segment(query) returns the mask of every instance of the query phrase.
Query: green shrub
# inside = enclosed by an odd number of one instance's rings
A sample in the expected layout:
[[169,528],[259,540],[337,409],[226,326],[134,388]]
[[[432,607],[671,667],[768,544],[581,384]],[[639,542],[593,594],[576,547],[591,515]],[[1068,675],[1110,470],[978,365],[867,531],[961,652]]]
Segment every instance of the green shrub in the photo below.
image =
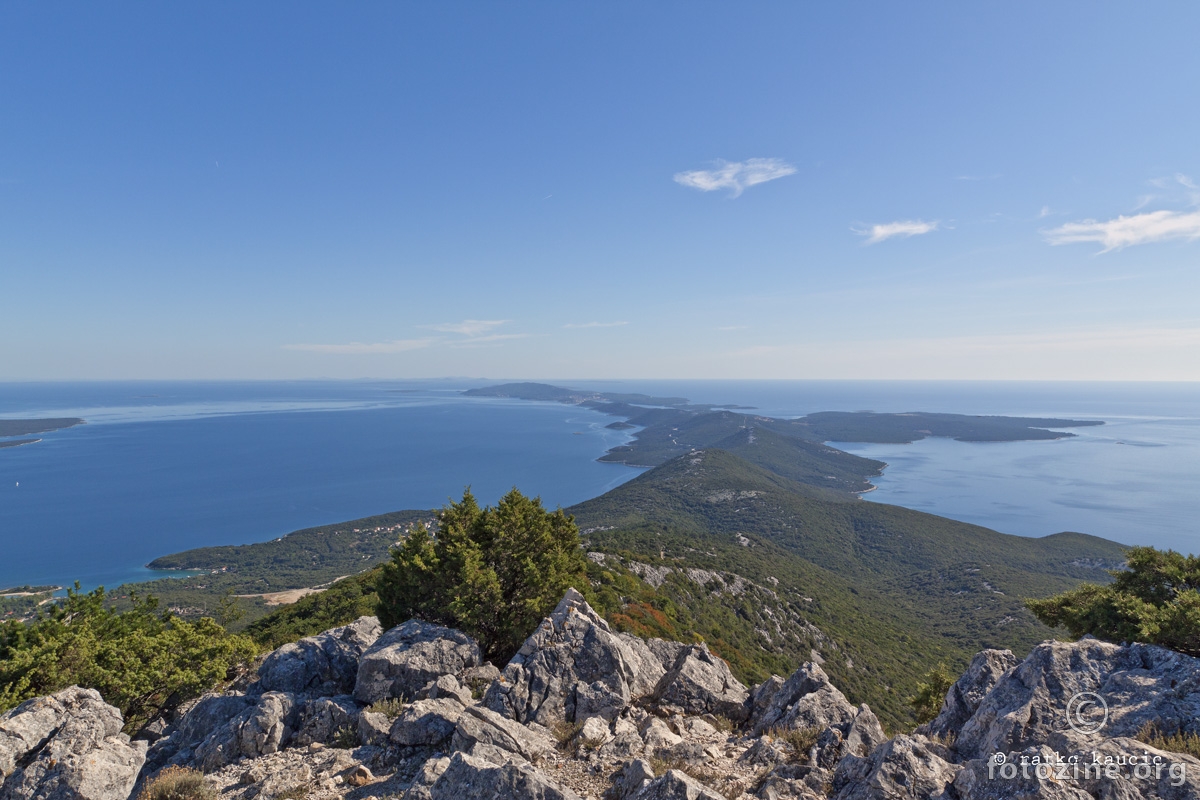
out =
[[217,793],[207,785],[203,774],[197,770],[176,766],[169,766],[146,784],[138,796],[138,800],[215,800]]
[[1134,547],[1129,550],[1125,569],[1111,572],[1115,579],[1110,585],[1085,584],[1074,590],[1047,599],[1027,601],[1027,605],[1041,622],[1054,627],[1064,627],[1075,638],[1088,634],[1112,642],[1142,642],[1156,644],[1193,656],[1200,656],[1200,557],[1182,555],[1172,550],[1164,552],[1151,547]]
[[436,536],[423,526],[416,526],[383,569],[375,587],[379,596],[378,616],[386,629],[413,617],[458,628],[475,637],[489,659],[503,663],[511,656],[570,587],[588,588],[586,566],[575,521],[561,510],[546,512],[539,499],[529,499],[513,488],[494,508],[480,508],[468,489],[459,503],[451,503],[438,512]]
[[803,763],[807,761],[810,751],[819,737],[822,729],[815,727],[789,728],[776,727],[766,731],[768,735],[791,746],[793,753],[792,758],[794,762]]
[[1193,733],[1186,733],[1179,731],[1167,735],[1156,723],[1148,722],[1134,735],[1137,740],[1161,750],[1186,754],[1200,759],[1200,735]]
[[257,646],[246,637],[229,634],[210,617],[188,622],[158,608],[155,599],[134,597],[131,609],[119,612],[106,606],[103,588],[84,594],[71,590],[65,602],[50,609],[48,614],[29,623],[9,622],[0,627],[0,712],[32,697],[53,693],[74,684],[98,690],[107,703],[121,709],[128,731],[135,731],[163,711],[215,687],[245,669],[257,653]]
[[347,725],[341,727],[335,732],[333,746],[340,749],[353,749],[358,747],[360,743],[358,733],[355,727]]
[[385,698],[374,703],[367,708],[368,711],[385,715],[390,720],[395,720],[403,711],[406,705],[404,701],[398,698]]
[[922,724],[932,721],[940,712],[948,692],[955,682],[956,678],[948,672],[946,665],[942,663],[925,675],[925,681],[917,683],[917,693],[908,699],[908,703],[914,710],[918,724]]

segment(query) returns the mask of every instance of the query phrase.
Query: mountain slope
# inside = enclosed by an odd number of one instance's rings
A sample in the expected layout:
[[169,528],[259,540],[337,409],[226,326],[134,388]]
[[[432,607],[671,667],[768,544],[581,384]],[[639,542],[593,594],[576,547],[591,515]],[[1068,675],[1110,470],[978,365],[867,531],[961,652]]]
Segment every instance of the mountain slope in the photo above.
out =
[[[604,495],[571,508],[591,550],[619,556],[626,567],[650,577],[666,575],[658,588],[700,622],[698,634],[723,640],[715,647],[750,681],[783,659],[808,660],[807,648],[815,649],[857,702],[866,701],[894,725],[907,716],[904,698],[913,692],[918,677],[942,660],[959,667],[973,652],[986,647],[1006,647],[1021,652],[1052,634],[1023,607],[1022,598],[1057,593],[1084,580],[1106,580],[1105,570],[1123,562],[1123,546],[1083,534],[1060,534],[1039,539],[1012,536],[908,509],[853,500],[791,480],[723,450],[703,450],[678,457]],[[779,442],[746,437],[735,444],[750,454],[757,445],[771,451]],[[740,577],[743,592],[730,592]]]

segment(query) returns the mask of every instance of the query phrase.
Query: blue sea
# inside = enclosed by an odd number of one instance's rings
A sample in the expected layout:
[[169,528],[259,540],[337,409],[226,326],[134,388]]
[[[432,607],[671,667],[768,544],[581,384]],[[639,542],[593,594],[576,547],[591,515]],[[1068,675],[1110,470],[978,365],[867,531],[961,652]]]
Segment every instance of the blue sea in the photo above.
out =
[[[614,418],[562,404],[462,397],[461,390],[497,382],[466,379],[435,381],[0,383],[0,418],[78,416],[88,424],[45,434],[39,443],[0,450],[0,588],[23,583],[97,586],[156,577],[142,565],[160,555],[194,547],[269,540],[295,529],[407,508],[436,508],[469,487],[484,502],[493,502],[513,485],[553,506],[566,506],[602,493],[643,471],[595,461],[606,450],[629,439],[629,433],[605,428]],[[1200,552],[1200,384],[1170,384],[800,381],[582,381],[558,382],[578,388],[684,396],[695,402],[740,404],[770,416],[797,416],[820,410],[935,411],[1101,419],[1105,426],[1075,429],[1075,438],[1036,442],[964,443],[932,438],[908,445],[834,444],[889,464],[866,501],[894,503],[1022,535],[1039,536],[1063,530],[1086,532],[1129,543]]]

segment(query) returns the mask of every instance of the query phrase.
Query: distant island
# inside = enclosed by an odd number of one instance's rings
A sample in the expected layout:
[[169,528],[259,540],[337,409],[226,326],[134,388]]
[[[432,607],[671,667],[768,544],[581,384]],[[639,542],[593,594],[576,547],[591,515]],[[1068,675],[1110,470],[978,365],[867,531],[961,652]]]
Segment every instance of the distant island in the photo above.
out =
[[[795,419],[782,419],[735,412],[743,407],[728,405],[691,404],[685,398],[585,391],[536,383],[513,383],[464,391],[463,395],[477,397],[505,397],[580,405],[624,420],[606,426],[615,429],[640,428],[631,443],[613,448],[598,460],[636,466],[654,466],[691,450],[709,447],[735,448],[737,443],[729,437],[761,437],[768,432],[780,435],[778,446],[795,451],[789,463],[808,462],[811,471],[820,472],[824,479],[808,482],[837,489],[861,492],[872,488],[861,476],[875,474],[884,465],[864,459],[849,464],[855,457],[827,446],[826,442],[885,443],[910,443],[932,436],[967,442],[1003,442],[1068,438],[1076,434],[1056,429],[1103,425],[1104,421],[919,412],[894,413],[858,412],[819,412]],[[805,479],[797,474],[788,477]]]
[[[23,436],[50,432],[75,426],[85,424],[85,420],[80,418],[40,418],[38,419],[0,419],[0,438]],[[36,443],[42,440],[35,438],[16,440],[0,441],[0,448],[13,447]]]

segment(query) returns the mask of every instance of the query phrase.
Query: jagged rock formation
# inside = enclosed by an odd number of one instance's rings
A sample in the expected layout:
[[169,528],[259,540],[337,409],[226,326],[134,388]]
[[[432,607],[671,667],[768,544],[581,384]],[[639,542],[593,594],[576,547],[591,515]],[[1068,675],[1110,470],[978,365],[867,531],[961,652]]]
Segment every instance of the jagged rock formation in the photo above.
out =
[[121,732],[124,722],[119,710],[106,704],[95,690],[71,687],[52,695],[28,700],[0,717],[0,800],[127,800],[145,760],[146,742],[132,742]]
[[[144,782],[169,763],[197,768],[223,800],[306,796],[306,800],[510,798],[519,800],[1018,800],[1200,799],[1200,759],[1159,750],[1133,738],[1146,722],[1200,734],[1200,660],[1148,645],[1117,646],[1088,639],[1073,643],[1044,642],[1021,661],[1008,651],[981,651],[949,692],[938,718],[915,731],[888,739],[868,705],[853,706],[816,662],[748,689],[734,679],[726,664],[702,646],[638,639],[613,630],[572,590],[502,671],[479,661],[478,646],[463,633],[413,620],[384,633],[370,617],[279,649],[265,659],[257,681],[240,691],[207,696],[180,712],[151,746],[140,778]],[[0,718],[0,800],[127,800],[146,745],[121,738],[120,717],[93,693],[75,689],[26,704]],[[1079,692],[1090,692],[1109,706],[1105,727],[1090,731],[1081,712],[1068,724],[1067,709]]]

